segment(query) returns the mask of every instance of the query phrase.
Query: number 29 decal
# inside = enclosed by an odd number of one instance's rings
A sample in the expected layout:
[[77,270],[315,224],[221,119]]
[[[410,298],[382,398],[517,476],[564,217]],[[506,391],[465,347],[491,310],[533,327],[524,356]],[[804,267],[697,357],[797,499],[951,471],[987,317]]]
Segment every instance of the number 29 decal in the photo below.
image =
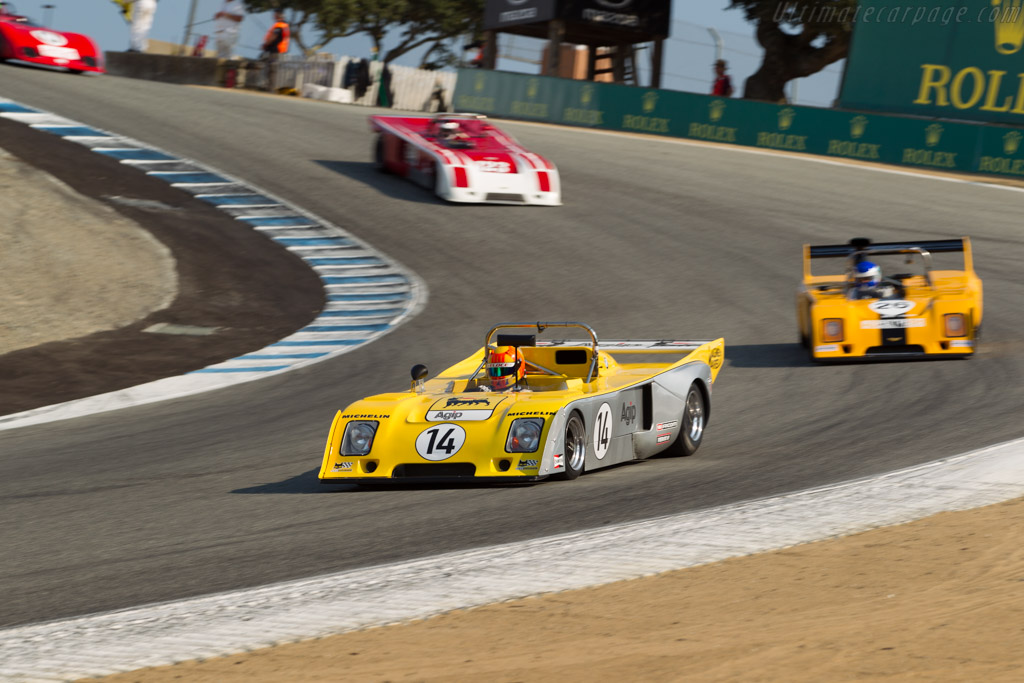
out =
[[416,449],[419,455],[430,461],[440,461],[445,460],[457,453],[465,443],[466,435],[465,430],[457,424],[443,423],[431,427],[420,433],[415,442]]
[[612,416],[611,409],[608,403],[603,403],[598,411],[595,422],[594,431],[594,443],[593,443],[595,455],[598,459],[603,459],[608,451],[612,434]]

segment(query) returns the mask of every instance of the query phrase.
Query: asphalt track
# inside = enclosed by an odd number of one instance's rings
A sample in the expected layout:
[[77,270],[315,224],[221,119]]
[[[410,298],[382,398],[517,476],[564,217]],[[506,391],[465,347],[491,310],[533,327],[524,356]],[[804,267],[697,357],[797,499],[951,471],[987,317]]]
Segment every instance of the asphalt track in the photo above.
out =
[[[1021,331],[1024,193],[1009,190],[667,141],[508,123],[521,142],[553,159],[562,172],[565,207],[555,208],[456,206],[370,168],[366,110],[330,104],[112,78],[84,78],[27,69],[0,69],[0,95],[142,140],[246,179],[351,231],[420,274],[431,294],[421,315],[370,346],[328,362],[251,384],[160,404],[0,433],[0,626],[27,623],[271,582],[708,507],[896,469],[1022,436],[1024,356]],[[371,392],[407,386],[409,366],[422,361],[436,371],[468,354],[495,321],[573,318],[589,322],[605,337],[664,338],[726,337],[726,362],[715,389],[713,415],[703,448],[693,459],[658,459],[591,474],[573,482],[520,487],[320,492],[315,476],[334,409]],[[933,238],[971,234],[986,301],[984,350],[975,360],[815,367],[808,364],[795,341],[793,300],[803,242],[837,242],[859,234],[877,239]]]

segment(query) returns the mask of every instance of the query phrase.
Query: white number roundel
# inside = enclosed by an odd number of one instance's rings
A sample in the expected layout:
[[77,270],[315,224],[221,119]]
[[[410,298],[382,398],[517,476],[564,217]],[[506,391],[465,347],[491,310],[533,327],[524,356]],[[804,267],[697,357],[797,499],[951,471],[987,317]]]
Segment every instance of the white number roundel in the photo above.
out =
[[415,442],[416,449],[419,455],[430,461],[443,461],[457,453],[465,443],[466,435],[465,430],[457,424],[443,423],[432,426],[420,433]]
[[65,46],[69,42],[66,37],[60,34],[45,30],[34,30],[29,32],[31,36],[41,43],[53,46]]
[[912,301],[899,299],[895,300],[881,300],[873,302],[867,308],[877,313],[882,317],[896,317],[904,314],[915,308],[916,304]]
[[594,430],[594,439],[593,443],[595,455],[599,459],[603,459],[608,451],[612,434],[612,416],[611,409],[608,403],[603,403],[599,410],[595,421]]

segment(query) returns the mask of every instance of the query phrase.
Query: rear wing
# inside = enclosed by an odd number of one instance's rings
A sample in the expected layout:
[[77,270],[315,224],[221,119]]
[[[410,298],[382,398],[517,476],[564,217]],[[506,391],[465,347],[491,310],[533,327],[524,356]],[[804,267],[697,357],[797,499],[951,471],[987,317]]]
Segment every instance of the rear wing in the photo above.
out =
[[[598,350],[610,353],[635,353],[640,354],[661,353],[687,354],[706,344],[712,343],[717,340],[601,340],[598,345]],[[539,340],[535,345],[539,347],[570,347],[589,346],[591,342],[582,340]]]
[[930,265],[930,253],[959,252],[964,253],[964,271],[973,272],[973,260],[970,239],[966,237],[940,240],[928,240],[876,243],[864,238],[854,238],[848,244],[832,245],[803,245],[803,279],[808,280],[812,277],[811,260],[825,258],[840,258],[861,257],[874,254],[920,253]]

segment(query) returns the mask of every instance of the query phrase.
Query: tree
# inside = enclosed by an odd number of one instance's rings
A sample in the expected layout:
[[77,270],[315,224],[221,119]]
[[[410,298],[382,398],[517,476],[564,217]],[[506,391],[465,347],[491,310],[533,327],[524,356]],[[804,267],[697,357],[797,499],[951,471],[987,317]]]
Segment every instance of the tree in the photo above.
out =
[[[384,62],[390,62],[402,55],[424,46],[429,46],[420,65],[428,68],[437,68],[450,63],[456,58],[449,44],[460,35],[476,33],[482,21],[484,0],[244,0],[249,11],[265,11],[277,8],[284,10],[292,28],[292,36],[307,56],[314,54],[335,38],[364,34],[369,36],[377,53]],[[317,34],[312,40],[302,35],[303,27],[313,28]],[[392,35],[397,36],[397,44],[384,51],[385,44]]]
[[777,102],[785,99],[785,85],[790,80],[811,75],[848,55],[857,0],[731,0],[730,8],[743,8],[748,20],[755,24],[757,41],[765,49],[761,67],[745,81],[744,98]]

